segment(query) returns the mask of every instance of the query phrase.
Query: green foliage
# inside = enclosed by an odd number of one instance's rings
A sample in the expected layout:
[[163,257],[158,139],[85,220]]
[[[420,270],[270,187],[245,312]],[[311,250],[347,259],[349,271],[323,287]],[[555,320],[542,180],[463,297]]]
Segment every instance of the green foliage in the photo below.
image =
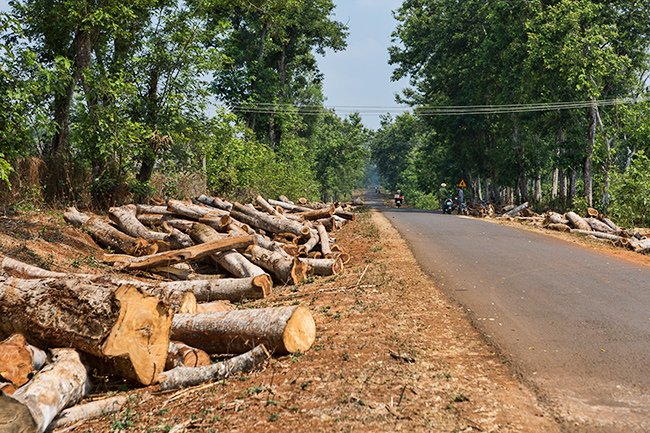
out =
[[610,213],[613,219],[623,226],[650,227],[650,158],[647,157],[644,152],[639,152],[633,159],[628,169],[622,173],[615,173],[612,179],[612,185],[611,189],[612,201],[610,208]]
[[4,155],[0,152],[0,181],[6,182],[7,186],[10,186],[9,179],[9,175],[13,170],[10,164],[4,159]]

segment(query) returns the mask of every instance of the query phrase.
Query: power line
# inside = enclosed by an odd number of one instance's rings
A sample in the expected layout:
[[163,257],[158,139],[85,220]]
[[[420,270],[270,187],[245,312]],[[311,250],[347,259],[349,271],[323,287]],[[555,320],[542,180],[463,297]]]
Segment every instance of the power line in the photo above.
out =
[[407,111],[412,111],[421,116],[446,116],[504,114],[581,109],[588,108],[594,104],[598,106],[607,106],[628,105],[643,102],[650,101],[650,96],[632,98],[623,98],[589,101],[575,101],[517,104],[483,105],[452,106],[446,105],[423,105],[414,107],[406,106],[369,106],[339,105],[333,106],[280,104],[259,102],[248,104],[238,104],[231,107],[233,111],[243,113],[272,114],[288,114],[298,112],[303,115],[318,115],[330,110],[343,114],[377,115],[391,113],[401,114]]

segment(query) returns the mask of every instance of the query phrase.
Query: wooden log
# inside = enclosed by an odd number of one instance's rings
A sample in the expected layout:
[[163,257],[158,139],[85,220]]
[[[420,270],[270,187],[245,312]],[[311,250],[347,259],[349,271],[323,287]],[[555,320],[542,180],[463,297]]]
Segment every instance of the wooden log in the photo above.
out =
[[292,203],[284,202],[282,201],[269,199],[268,201],[271,205],[279,207],[283,209],[288,210],[294,212],[307,212],[312,210],[312,209],[305,207],[299,206]]
[[260,195],[256,196],[256,201],[262,209],[271,215],[281,218],[286,218],[283,214],[278,211],[270,204]]
[[48,431],[80,424],[90,420],[96,418],[119,412],[127,404],[129,397],[125,395],[121,395],[113,397],[92,401],[67,408],[60,413],[48,427]]
[[211,207],[187,203],[177,200],[169,200],[167,203],[167,209],[175,214],[197,220],[201,218],[207,217],[228,215],[228,212]]
[[195,280],[172,282],[160,283],[160,287],[175,292],[191,292],[198,302],[209,302],[217,300],[226,300],[234,302],[239,302],[245,299],[261,299],[267,297],[270,293],[272,286],[272,282],[270,276],[266,274],[245,278],[202,280]]
[[615,233],[619,233],[620,234],[623,230],[612,221],[611,219],[605,217],[601,220],[610,227]]
[[155,214],[165,216],[171,216],[175,214],[168,210],[167,206],[155,205],[136,204],[136,208],[138,216],[142,214]]
[[335,259],[319,258],[300,258],[299,260],[304,263],[308,265],[314,275],[321,276],[325,276],[336,275],[343,272],[344,266],[342,260],[339,258]]
[[591,227],[584,219],[574,212],[568,212],[564,215],[569,221],[571,226],[577,229],[585,231],[591,231]]
[[237,310],[220,313],[209,313],[190,315],[176,315],[173,320],[172,333],[174,339],[204,350],[209,353],[222,354],[235,354],[244,353],[259,344],[263,344],[272,352],[281,354],[305,352],[314,344],[316,332],[315,323],[309,310],[301,306],[289,306],[270,308]]
[[154,242],[159,241],[168,241],[168,234],[151,231],[140,222],[136,215],[138,210],[134,204],[117,207],[111,207],[109,210],[109,214],[112,220],[127,234],[136,238],[142,238],[146,240]]
[[340,207],[336,207],[334,215],[344,219],[347,220],[352,221],[356,219],[355,214],[352,212],[347,211],[343,210],[344,209]]
[[279,200],[285,203],[292,204],[294,204],[294,202],[289,199],[284,195],[280,195],[279,198]]
[[318,236],[318,231],[315,229],[311,229],[310,232],[310,236],[307,241],[303,245],[306,251],[310,252],[317,246],[320,241],[319,234]]
[[316,229],[318,233],[320,241],[321,251],[324,257],[331,258],[332,252],[330,245],[330,240],[328,232],[323,224],[316,224]]
[[529,204],[530,203],[526,202],[516,207],[503,214],[505,215],[503,216],[511,217],[511,218],[516,216],[517,215],[522,211],[527,208],[528,208]]
[[75,226],[80,227],[90,234],[96,241],[103,245],[134,256],[153,254],[158,251],[158,247],[156,243],[151,243],[141,238],[135,238],[128,235],[117,229],[98,217],[94,216],[89,216],[80,212],[76,208],[72,207],[67,209],[64,215],[65,220]]
[[199,218],[199,222],[203,223],[219,231],[226,231],[229,226],[232,222],[232,218],[228,215],[207,215],[207,216]]
[[28,344],[23,335],[19,334],[13,334],[0,343],[0,379],[5,382],[9,382],[17,388],[27,383],[34,371],[40,370],[46,364],[47,356],[45,352],[35,347]]
[[162,373],[159,378],[160,386],[161,391],[165,391],[193,386],[206,382],[223,380],[237,373],[249,372],[261,368],[271,356],[263,345],[260,345],[247,352],[224,361],[207,366],[193,368],[185,367],[179,367]]
[[277,252],[281,253],[285,255],[289,255],[284,249],[285,244],[280,243],[269,239],[264,236],[257,234],[256,237],[256,244],[261,247],[268,250]]
[[38,267],[30,265],[0,254],[0,271],[12,276],[24,278],[60,278],[65,277],[69,274],[58,272],[49,271]]
[[190,236],[180,230],[173,227],[164,222],[163,222],[162,226],[164,230],[168,232],[168,241],[173,249],[178,249],[190,247],[195,245]]
[[305,220],[316,220],[331,217],[335,213],[336,209],[333,204],[328,207],[308,211],[297,214],[298,215]]
[[228,301],[215,301],[213,302],[201,303],[197,304],[197,309],[196,313],[201,313],[222,312],[231,311],[237,308]]
[[545,224],[559,224],[568,225],[569,221],[562,215],[558,213],[551,211],[550,211],[546,213],[545,218]]
[[182,342],[170,341],[168,354],[165,367],[165,370],[170,370],[179,367],[197,367],[211,365],[210,355],[203,350],[194,348]]
[[114,267],[119,269],[140,270],[170,265],[191,260],[197,260],[212,255],[216,253],[233,249],[242,249],[254,243],[254,236],[243,236],[239,237],[221,239],[183,249],[164,252],[146,256],[119,260],[113,262]]
[[571,231],[571,227],[566,224],[556,223],[551,223],[544,226],[548,229],[563,232],[569,232]]
[[588,223],[592,230],[601,232],[606,233],[614,233],[614,230],[611,228],[605,223],[595,218],[591,217],[584,220]]
[[260,229],[270,233],[280,233],[285,232],[292,233],[298,236],[309,236],[309,228],[304,226],[298,222],[287,219],[280,218],[240,205],[242,204],[235,203],[230,215],[237,220],[247,224],[252,227]]
[[90,354],[107,363],[111,364],[114,374],[148,385],[154,380],[163,367],[167,352],[171,322],[171,313],[160,300],[129,284],[115,285],[109,282],[99,285],[91,279],[81,278],[64,278],[33,280],[25,280],[12,277],[0,277],[0,317],[11,317],[11,320],[0,321],[0,336],[21,332],[30,342],[43,347],[71,347]]
[[250,261],[258,265],[270,273],[274,277],[283,284],[300,284],[307,276],[308,266],[296,259],[276,252],[267,250],[256,245],[252,245],[247,249],[246,253]]
[[587,209],[587,215],[588,217],[597,218],[599,217],[600,213],[599,211],[593,208],[589,207]]
[[232,203],[229,202],[217,197],[211,197],[204,195],[200,195],[197,199],[197,201],[203,204],[219,209],[229,212],[233,207]]
[[43,432],[62,409],[79,401],[89,391],[89,382],[86,368],[81,361],[78,353],[72,349],[52,349],[53,362],[44,368],[26,385],[18,389],[12,396],[0,395],[0,431],[7,432]]
[[615,242],[619,242],[621,239],[621,237],[613,234],[598,232],[593,231],[589,230],[575,229],[571,229],[570,233],[581,234],[587,236],[592,236],[603,239],[609,240]]

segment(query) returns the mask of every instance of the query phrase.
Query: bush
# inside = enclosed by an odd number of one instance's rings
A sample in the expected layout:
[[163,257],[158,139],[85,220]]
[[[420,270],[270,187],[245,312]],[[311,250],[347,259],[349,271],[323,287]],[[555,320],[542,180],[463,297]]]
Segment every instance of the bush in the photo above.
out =
[[616,223],[625,226],[635,226],[650,227],[650,160],[643,152],[639,152],[634,158],[632,162],[626,171],[622,173],[614,173],[611,178],[611,197],[610,214]]

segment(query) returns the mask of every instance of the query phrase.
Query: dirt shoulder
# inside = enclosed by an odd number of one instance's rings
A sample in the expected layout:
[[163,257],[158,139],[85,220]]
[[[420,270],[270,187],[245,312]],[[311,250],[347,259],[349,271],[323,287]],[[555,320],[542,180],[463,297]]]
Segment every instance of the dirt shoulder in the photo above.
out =
[[[275,288],[271,298],[241,307],[302,304],[308,306],[315,316],[318,336],[314,347],[304,355],[274,358],[263,371],[221,382],[164,394],[156,394],[154,387],[133,392],[129,405],[121,413],[78,426],[76,432],[99,432],[121,430],[137,432],[188,431],[206,432],[227,431],[323,431],[558,432],[559,428],[552,417],[541,408],[532,392],[518,382],[507,366],[471,324],[463,310],[447,300],[445,296],[420,269],[408,247],[384,216],[371,210],[338,233],[338,243],[350,251],[353,258],[342,276],[321,279],[293,288]],[[0,232],[3,252],[18,254],[17,258],[57,270],[105,271],[96,265],[92,245],[61,228],[57,217],[50,216],[35,223],[1,221]],[[125,385],[95,380],[96,393],[113,394]],[[23,234],[9,242],[11,224]]]

